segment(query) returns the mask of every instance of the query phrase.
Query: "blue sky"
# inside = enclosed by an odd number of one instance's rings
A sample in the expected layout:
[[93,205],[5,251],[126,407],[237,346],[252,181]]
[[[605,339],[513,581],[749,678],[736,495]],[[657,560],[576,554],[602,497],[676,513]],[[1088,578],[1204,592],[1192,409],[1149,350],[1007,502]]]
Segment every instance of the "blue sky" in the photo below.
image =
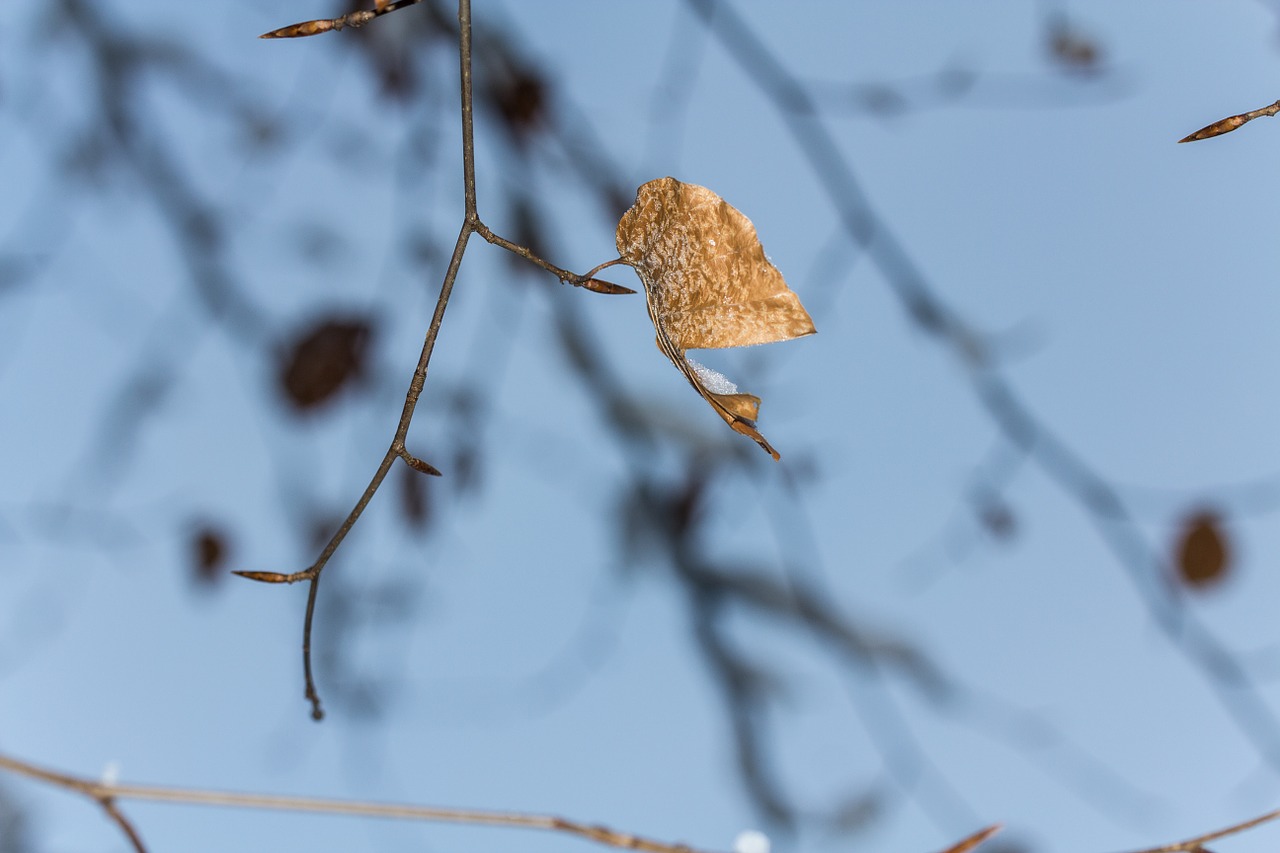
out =
[[[514,268],[497,249],[473,242],[443,329],[409,447],[445,470],[429,538],[404,529],[390,481],[328,571],[316,642],[334,637],[339,601],[364,614],[361,591],[385,589],[386,627],[342,634],[347,665],[388,688],[385,713],[367,720],[334,698],[324,725],[307,720],[297,656],[304,591],[229,582],[201,591],[186,576],[188,525],[207,516],[234,530],[233,567],[293,571],[313,558],[303,521],[350,507],[389,441],[461,211],[457,120],[447,108],[416,113],[381,96],[343,33],[294,42],[258,42],[256,33],[329,11],[294,3],[188,7],[137,1],[98,8],[195,49],[230,80],[204,91],[152,79],[137,102],[165,149],[233,228],[220,257],[265,316],[287,328],[331,306],[373,312],[380,330],[368,387],[349,404],[307,421],[277,410],[263,355],[207,319],[173,236],[133,166],[109,160],[87,189],[59,173],[95,112],[84,50],[24,0],[0,34],[0,159],[11,179],[0,205],[0,255],[40,261],[0,301],[0,750],[91,776],[113,763],[127,781],[549,812],[715,849],[758,822],[738,780],[722,703],[692,636],[688,608],[660,560],[619,558],[615,509],[628,467],[566,363],[553,323],[573,311],[653,418],[718,446],[737,441],[656,350],[641,297],[599,297]],[[704,359],[764,400],[759,427],[784,457],[714,481],[702,548],[725,563],[807,578],[869,633],[912,642],[968,690],[940,712],[901,678],[856,677],[805,638],[746,613],[732,614],[735,645],[787,674],[787,689],[770,711],[778,773],[794,796],[818,809],[867,786],[886,791],[884,818],[846,839],[808,831],[780,848],[936,851],[986,822],[1005,822],[1009,842],[1054,851],[1133,849],[1173,841],[1276,807],[1280,782],[1189,658],[1154,623],[1143,598],[1165,566],[1127,572],[1080,501],[1036,463],[1015,456],[999,486],[1017,526],[1009,542],[984,534],[967,499],[1005,447],[965,365],[911,322],[871,254],[843,245],[831,199],[774,107],[682,3],[476,3],[562,89],[557,108],[598,141],[631,187],[665,174],[710,187],[753,220],[765,249],[813,314],[818,336]],[[1168,554],[1183,516],[1201,504],[1221,507],[1237,560],[1232,578],[1184,606],[1263,679],[1255,694],[1276,713],[1274,607],[1280,416],[1273,389],[1280,297],[1273,283],[1275,123],[1263,119],[1220,140],[1173,144],[1209,121],[1274,101],[1277,19],[1264,3],[1135,2],[1061,7],[1105,52],[1101,74],[1067,73],[1045,57],[1046,6],[1011,3],[740,4],[738,10],[799,78],[821,85],[917,82],[950,67],[976,74],[968,95],[887,116],[831,109],[822,119],[881,220],[937,295],[996,343],[998,374],[1070,450],[1112,485],[1155,554]],[[561,849],[580,842],[548,836],[134,804],[127,807],[153,850]],[[508,199],[525,192],[544,202],[553,263],[580,271],[614,257],[613,226],[549,140],[533,142],[538,168],[520,169],[491,114],[477,114],[479,211],[500,234],[513,228]],[[48,850],[124,849],[100,813],[75,799],[9,780]],[[449,486],[447,395],[462,387],[486,399],[479,490],[458,496]],[[118,439],[101,421],[155,358],[172,367],[167,393]],[[278,122],[279,147],[249,147],[218,90]],[[452,103],[456,61],[443,49],[425,57],[427,98]],[[674,480],[686,458],[659,441],[644,466]],[[1261,829],[1219,846],[1240,853],[1274,849],[1278,830]],[[928,762],[914,789],[890,783],[896,765]],[[405,10],[373,24],[390,31],[423,10]],[[915,747],[884,742],[883,731],[912,732]]]

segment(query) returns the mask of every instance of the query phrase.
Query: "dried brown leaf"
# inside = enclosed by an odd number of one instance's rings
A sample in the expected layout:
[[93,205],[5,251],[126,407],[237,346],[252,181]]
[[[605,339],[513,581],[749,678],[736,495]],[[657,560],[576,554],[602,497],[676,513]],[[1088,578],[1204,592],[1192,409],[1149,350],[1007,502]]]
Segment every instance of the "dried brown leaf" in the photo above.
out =
[[649,314],[656,328],[658,346],[732,429],[753,439],[776,459],[780,456],[755,428],[760,398],[739,392],[723,377],[690,362],[684,354],[687,349],[739,347],[782,341],[815,333],[813,322],[780,273],[766,257],[751,221],[711,190],[668,177],[648,182],[639,188],[635,204],[623,216],[617,228],[617,247],[623,262],[633,266],[645,286]]

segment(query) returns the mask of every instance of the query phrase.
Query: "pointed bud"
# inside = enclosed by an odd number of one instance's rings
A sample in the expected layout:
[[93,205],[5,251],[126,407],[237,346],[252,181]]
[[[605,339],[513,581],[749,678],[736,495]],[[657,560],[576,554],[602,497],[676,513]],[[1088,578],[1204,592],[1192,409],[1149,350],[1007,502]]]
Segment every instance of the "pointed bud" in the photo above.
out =
[[636,291],[632,289],[599,279],[592,278],[581,281],[580,286],[597,293],[616,295],[634,294]]
[[438,477],[442,476],[442,472],[428,463],[406,452],[401,453],[401,457],[409,467],[418,472],[424,474]]

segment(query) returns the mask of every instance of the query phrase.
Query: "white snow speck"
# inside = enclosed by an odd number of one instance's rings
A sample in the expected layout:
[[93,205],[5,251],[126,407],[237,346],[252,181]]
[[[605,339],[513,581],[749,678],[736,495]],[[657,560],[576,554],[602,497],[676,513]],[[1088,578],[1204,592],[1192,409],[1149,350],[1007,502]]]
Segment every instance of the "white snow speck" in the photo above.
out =
[[738,386],[722,374],[697,362],[686,356],[687,361],[706,389],[712,393],[721,394],[733,394],[738,393]]
[[771,843],[767,835],[757,830],[747,830],[740,833],[735,840],[733,847],[734,853],[770,853]]

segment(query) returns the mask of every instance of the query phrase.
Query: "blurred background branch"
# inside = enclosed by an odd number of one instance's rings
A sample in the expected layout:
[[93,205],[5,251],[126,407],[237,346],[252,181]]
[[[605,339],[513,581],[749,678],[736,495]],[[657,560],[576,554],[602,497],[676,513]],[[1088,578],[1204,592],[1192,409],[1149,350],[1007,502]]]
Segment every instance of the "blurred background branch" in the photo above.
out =
[[[444,473],[438,481],[395,474],[334,563],[317,606],[316,667],[332,691],[337,734],[295,734],[289,714],[297,597],[240,593],[221,581],[231,567],[267,570],[314,560],[383,454],[457,231],[457,19],[451,3],[426,1],[360,28],[296,43],[253,40],[282,20],[357,11],[235,7],[217,11],[60,0],[17,13],[0,69],[1,157],[13,179],[0,229],[0,363],[8,487],[0,497],[5,691],[25,699],[3,717],[9,745],[68,766],[93,754],[85,741],[44,749],[40,708],[94,706],[104,727],[157,743],[147,775],[176,779],[164,761],[235,763],[258,751],[269,788],[287,768],[361,790],[376,779],[397,799],[466,797],[470,766],[487,799],[514,801],[504,784],[568,810],[564,789],[601,795],[620,764],[641,794],[573,808],[624,825],[691,827],[746,807],[789,848],[830,849],[848,842],[931,850],[993,818],[1009,821],[1004,850],[1136,847],[1096,839],[1175,836],[1174,818],[1205,827],[1268,799],[1280,776],[1275,637],[1259,610],[1275,598],[1268,572],[1280,464],[1264,438],[1274,415],[1244,372],[1274,356],[1248,322],[1275,320],[1263,272],[1246,270],[1249,223],[1269,221],[1252,148],[1226,162],[1158,160],[1155,140],[1202,109],[1164,54],[1209,31],[1165,10],[1097,12],[1086,22],[1064,4],[877,20],[857,10],[780,12],[699,1],[609,9],[574,2],[536,12],[482,3],[475,23],[478,192],[487,228],[570,271],[613,258],[613,228],[642,181],[668,174],[714,187],[750,216],[822,334],[726,359],[768,401],[761,420],[787,437],[781,469],[714,423],[656,357],[639,299],[598,300],[509,254],[474,246],[407,445]],[[1135,45],[1126,15],[1158,15],[1166,38]],[[1048,815],[1040,777],[1072,792]],[[1203,217],[1223,185],[1234,187],[1231,211]],[[563,769],[535,783],[514,766]],[[27,839],[44,835],[38,813],[23,823]],[[1225,12],[1214,33],[1241,42]],[[1250,62],[1275,61],[1261,38]],[[146,752],[112,736],[110,751]]]

